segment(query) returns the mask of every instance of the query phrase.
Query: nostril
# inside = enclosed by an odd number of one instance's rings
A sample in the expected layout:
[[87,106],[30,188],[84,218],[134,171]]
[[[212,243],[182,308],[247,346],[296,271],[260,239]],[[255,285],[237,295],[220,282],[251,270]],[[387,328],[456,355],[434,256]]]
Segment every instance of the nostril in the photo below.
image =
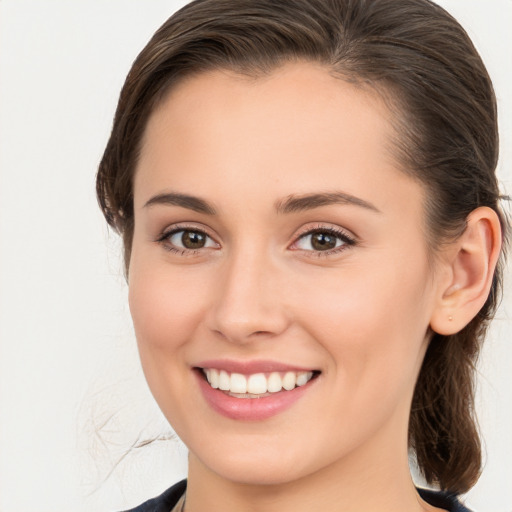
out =
[[255,330],[251,332],[250,326],[245,326],[241,324],[234,324],[230,325],[226,325],[224,330],[220,329],[213,329],[212,331],[215,335],[224,340],[236,342],[248,342],[252,340],[261,339],[274,336],[277,334],[269,330]]

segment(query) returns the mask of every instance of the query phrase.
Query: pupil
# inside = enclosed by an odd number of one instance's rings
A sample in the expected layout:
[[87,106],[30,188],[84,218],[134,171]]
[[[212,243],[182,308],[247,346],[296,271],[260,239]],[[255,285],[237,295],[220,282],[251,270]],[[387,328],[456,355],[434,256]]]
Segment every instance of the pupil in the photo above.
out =
[[182,236],[182,245],[188,249],[196,249],[204,247],[206,240],[206,238],[204,234],[197,232],[189,231],[185,231]]
[[333,236],[327,233],[317,233],[312,236],[312,245],[314,249],[321,251],[329,250],[330,249],[335,248],[336,244],[336,237]]

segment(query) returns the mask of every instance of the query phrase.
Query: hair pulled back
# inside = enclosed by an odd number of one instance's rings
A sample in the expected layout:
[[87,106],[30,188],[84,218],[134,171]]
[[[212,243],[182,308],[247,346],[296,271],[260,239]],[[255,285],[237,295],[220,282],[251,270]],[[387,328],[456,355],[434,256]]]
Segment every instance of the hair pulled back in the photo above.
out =
[[[265,75],[286,61],[307,60],[325,65],[327,71],[341,79],[373,88],[387,100],[397,135],[395,142],[397,158],[403,170],[422,183],[427,192],[426,213],[429,244],[434,254],[437,246],[461,234],[471,211],[480,206],[490,207],[498,213],[505,232],[505,222],[499,208],[500,195],[495,173],[498,155],[497,113],[493,87],[484,65],[465,31],[446,11],[428,0],[196,0],[175,13],[156,33],[134,62],[121,92],[111,135],[99,167],[96,184],[99,203],[108,223],[123,236],[127,273],[133,235],[134,219],[132,186],[142,138],[148,119],[170,88],[182,78],[212,69],[227,69],[253,76]],[[498,265],[490,296],[478,315],[459,333],[447,337],[433,333],[414,392],[409,428],[410,445],[415,452],[419,467],[428,482],[453,492],[465,492],[476,482],[481,469],[481,448],[474,417],[474,380],[475,364],[488,323],[497,306],[503,269]]]

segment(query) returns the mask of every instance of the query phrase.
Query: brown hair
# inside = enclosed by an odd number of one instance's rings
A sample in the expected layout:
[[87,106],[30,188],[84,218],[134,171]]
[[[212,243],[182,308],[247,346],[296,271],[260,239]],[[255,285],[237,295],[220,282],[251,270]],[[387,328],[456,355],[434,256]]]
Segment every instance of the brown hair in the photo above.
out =
[[[191,74],[221,68],[255,76],[267,73],[288,60],[307,60],[322,63],[334,76],[373,88],[387,98],[398,133],[394,146],[403,169],[421,182],[427,190],[426,211],[429,243],[434,253],[439,244],[460,234],[471,211],[480,206],[487,206],[498,212],[505,235],[505,221],[499,207],[500,196],[495,171],[498,155],[497,113],[492,83],[478,54],[463,28],[443,9],[427,0],[196,0],[175,13],[156,33],[135,61],[122,89],[112,131],[97,175],[97,192],[100,205],[108,223],[123,235],[125,250],[125,264],[128,271],[134,224],[132,185],[143,133],[149,117],[170,88],[179,80]],[[448,337],[433,333],[415,389],[409,425],[410,446],[414,449],[419,467],[428,482],[456,493],[467,491],[479,477],[481,463],[481,449],[473,412],[475,362],[489,321],[494,314],[500,290],[502,271],[501,263],[495,274],[491,292],[479,314],[459,333]]]

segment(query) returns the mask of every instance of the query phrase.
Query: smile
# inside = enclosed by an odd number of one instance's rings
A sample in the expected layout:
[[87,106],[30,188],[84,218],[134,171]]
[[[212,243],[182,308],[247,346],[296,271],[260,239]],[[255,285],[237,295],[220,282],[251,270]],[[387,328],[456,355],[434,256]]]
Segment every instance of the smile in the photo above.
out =
[[193,368],[201,393],[209,407],[217,413],[232,420],[253,421],[262,421],[279,414],[290,408],[305,395],[310,395],[322,371],[318,370],[296,367],[271,361],[257,361],[247,362],[223,360],[203,362]]
[[296,371],[261,373],[257,373],[246,375],[239,373],[231,373],[225,370],[221,370],[214,368],[203,368],[202,371],[207,381],[213,389],[218,389],[225,392],[229,395],[238,398],[260,398],[283,391],[290,391],[298,387],[303,386],[309,382],[317,372],[309,371]]

